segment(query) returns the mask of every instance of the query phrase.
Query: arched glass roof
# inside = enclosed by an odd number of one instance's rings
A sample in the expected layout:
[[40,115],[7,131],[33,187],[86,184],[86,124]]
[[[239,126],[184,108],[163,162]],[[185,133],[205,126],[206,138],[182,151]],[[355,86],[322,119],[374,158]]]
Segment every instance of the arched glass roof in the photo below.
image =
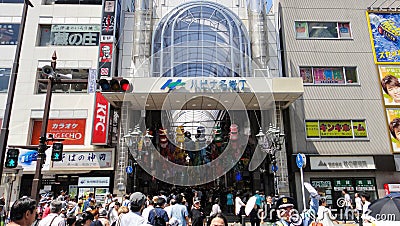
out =
[[152,47],[152,77],[159,77],[236,77],[240,76],[245,77],[250,76],[250,44],[247,32],[243,24],[237,16],[227,8],[215,2],[199,1],[192,1],[183,4],[175,8],[160,21],[154,33]]

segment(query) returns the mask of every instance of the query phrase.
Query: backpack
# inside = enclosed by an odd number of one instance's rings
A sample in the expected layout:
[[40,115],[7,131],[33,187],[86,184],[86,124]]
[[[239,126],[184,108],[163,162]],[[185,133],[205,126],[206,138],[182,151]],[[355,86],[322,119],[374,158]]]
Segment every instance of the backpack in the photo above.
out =
[[156,209],[153,209],[155,215],[154,216],[154,226],[166,226],[166,222],[165,221],[162,217],[157,214]]

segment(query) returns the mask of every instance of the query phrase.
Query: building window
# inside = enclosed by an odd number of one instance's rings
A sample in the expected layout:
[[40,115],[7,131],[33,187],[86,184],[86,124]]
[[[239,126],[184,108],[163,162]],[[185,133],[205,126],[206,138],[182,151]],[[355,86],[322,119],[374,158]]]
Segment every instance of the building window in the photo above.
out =
[[299,39],[350,39],[351,37],[350,23],[346,22],[312,22],[297,21],[295,24],[296,38]]
[[[87,93],[87,84],[55,84],[52,89],[53,93]],[[58,74],[62,74],[72,76],[72,79],[88,79],[89,71],[89,69],[72,69],[62,68],[60,69],[56,69],[56,73]],[[46,93],[47,91],[47,84],[44,84],[37,82],[37,94]],[[38,67],[37,72],[37,78],[42,79],[46,79],[46,78],[42,73],[42,69]]]
[[326,85],[324,84],[333,85],[345,85],[356,84],[358,83],[358,79],[356,67],[300,67],[300,75],[303,79],[303,83],[306,85],[310,84],[317,85]]
[[305,120],[306,139],[319,140],[329,140],[336,139],[340,140],[353,139],[367,139],[367,131],[366,124],[365,120],[359,120]]
[[0,45],[17,45],[18,41],[18,37],[20,24],[5,24],[1,23],[0,26]]
[[39,45],[42,46],[56,45],[57,46],[98,46],[99,42],[100,29],[100,25],[79,25],[57,24],[51,25],[40,25],[40,40]]
[[102,5],[102,0],[47,0],[45,1],[46,5],[59,4],[78,4],[95,5]]
[[0,93],[6,93],[8,90],[9,81],[11,72],[11,68],[0,68]]
[[171,10],[160,22],[154,32],[152,50],[152,76],[157,77],[251,77],[251,61],[250,44],[248,33],[243,25],[243,22],[234,14],[221,5],[210,2],[198,1],[185,3]]

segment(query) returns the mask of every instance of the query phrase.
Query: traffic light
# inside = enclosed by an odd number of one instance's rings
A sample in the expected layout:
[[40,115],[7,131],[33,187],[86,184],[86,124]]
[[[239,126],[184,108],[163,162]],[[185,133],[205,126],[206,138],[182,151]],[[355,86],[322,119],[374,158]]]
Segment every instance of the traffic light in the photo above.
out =
[[8,168],[16,168],[18,164],[19,150],[20,149],[8,149],[7,155],[6,158],[5,167]]
[[132,84],[126,79],[124,79],[120,77],[115,77],[110,80],[104,79],[100,79],[98,83],[100,87],[102,92],[128,92],[132,91]]
[[64,143],[58,142],[54,142],[53,144],[51,158],[52,161],[62,161],[63,144]]

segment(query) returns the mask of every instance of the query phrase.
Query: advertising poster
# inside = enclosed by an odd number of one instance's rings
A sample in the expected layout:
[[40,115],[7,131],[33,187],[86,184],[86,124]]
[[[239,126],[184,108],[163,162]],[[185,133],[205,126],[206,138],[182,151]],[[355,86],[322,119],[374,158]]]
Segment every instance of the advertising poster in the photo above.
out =
[[84,197],[85,200],[89,195],[89,193],[93,193],[94,195],[94,188],[92,187],[89,187],[85,188],[79,188],[79,191],[78,198],[80,197]]
[[400,30],[399,32],[400,24],[400,14],[395,12],[381,13],[367,13],[367,17],[370,33],[371,43],[375,61],[376,64],[400,64]]
[[0,45],[16,45],[18,42],[18,36],[20,24],[0,24]]
[[400,76],[400,67],[394,66],[380,66],[379,68],[380,80],[383,96],[384,104],[387,106],[391,106],[400,105],[400,84],[399,80]]
[[97,203],[97,201],[103,203],[104,203],[104,202],[106,198],[106,196],[109,191],[109,189],[107,188],[96,188],[95,191],[95,199]]
[[78,192],[78,186],[76,185],[69,185],[68,193],[70,196],[71,197],[76,197],[76,196]]
[[[85,135],[86,119],[50,119],[48,122],[47,131],[48,137],[50,134],[55,138],[66,138],[63,142],[64,145],[83,145],[84,143]],[[41,127],[42,123],[41,121],[34,121],[34,125],[33,127],[31,145],[39,145],[39,139],[41,131]]]
[[100,53],[99,62],[111,62],[112,58],[113,48],[113,43],[101,43],[100,46]]
[[386,108],[387,113],[388,123],[389,132],[392,144],[394,154],[395,153],[399,153],[400,151],[400,108],[391,108],[393,109],[388,108],[387,110]]

